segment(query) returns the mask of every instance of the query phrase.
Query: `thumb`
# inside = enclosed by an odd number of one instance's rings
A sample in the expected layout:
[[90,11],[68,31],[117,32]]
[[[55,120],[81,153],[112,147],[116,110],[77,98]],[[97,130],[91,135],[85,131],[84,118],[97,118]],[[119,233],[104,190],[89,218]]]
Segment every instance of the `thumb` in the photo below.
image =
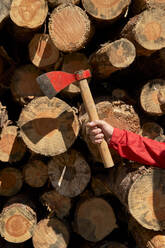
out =
[[104,121],[100,120],[94,120],[96,121],[88,122],[87,125],[89,127],[97,127],[95,126],[102,127],[104,125]]

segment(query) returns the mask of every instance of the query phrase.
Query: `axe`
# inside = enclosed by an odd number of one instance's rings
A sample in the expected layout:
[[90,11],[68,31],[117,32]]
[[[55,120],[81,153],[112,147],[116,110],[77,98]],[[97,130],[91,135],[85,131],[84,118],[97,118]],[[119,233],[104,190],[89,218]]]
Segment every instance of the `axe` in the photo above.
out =
[[[73,83],[77,81],[79,81],[79,85],[81,94],[86,111],[89,115],[90,121],[94,121],[99,119],[94,101],[90,90],[88,85],[87,78],[91,77],[91,75],[90,70],[82,70],[73,74],[61,71],[53,71],[45,73],[39,76],[36,80],[44,94],[49,98],[53,97],[62,90],[66,87]],[[111,167],[114,165],[107,142],[103,139],[102,143],[97,145],[102,159],[104,164],[104,167],[107,168]]]

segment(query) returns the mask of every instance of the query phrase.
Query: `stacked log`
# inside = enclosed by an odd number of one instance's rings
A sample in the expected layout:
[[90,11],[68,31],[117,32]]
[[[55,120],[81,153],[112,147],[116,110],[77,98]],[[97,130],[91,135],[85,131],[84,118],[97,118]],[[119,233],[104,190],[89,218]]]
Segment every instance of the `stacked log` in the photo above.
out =
[[89,137],[89,131],[86,125],[89,119],[84,107],[78,81],[66,87],[54,97],[48,98],[42,91],[37,83],[37,77],[44,73],[55,71],[74,73],[80,70],[90,69],[92,76],[88,81],[100,119],[104,120],[115,127],[127,130],[160,142],[165,142],[164,130],[165,98],[164,84],[165,76],[165,37],[164,32],[165,0],[115,0],[111,1],[100,0],[0,0],[0,144],[0,247],[7,248],[70,248],[74,247],[87,248],[164,248],[164,238],[165,222],[164,169],[151,167],[121,158],[118,153],[111,149],[112,156],[115,166],[109,169],[105,169],[97,146],[92,143]]

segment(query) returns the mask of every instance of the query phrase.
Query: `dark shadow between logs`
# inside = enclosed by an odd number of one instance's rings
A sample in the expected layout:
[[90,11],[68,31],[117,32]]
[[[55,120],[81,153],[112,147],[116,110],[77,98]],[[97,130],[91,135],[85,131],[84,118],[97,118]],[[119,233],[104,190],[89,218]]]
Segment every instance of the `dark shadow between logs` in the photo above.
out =
[[74,116],[73,112],[64,111],[63,113],[56,118],[37,118],[30,121],[23,125],[21,128],[23,132],[27,137],[33,144],[36,144],[48,134],[56,129],[58,129],[61,133],[63,137],[64,143],[67,144],[69,139],[70,141],[75,135],[74,131],[72,127],[72,124],[74,120]]

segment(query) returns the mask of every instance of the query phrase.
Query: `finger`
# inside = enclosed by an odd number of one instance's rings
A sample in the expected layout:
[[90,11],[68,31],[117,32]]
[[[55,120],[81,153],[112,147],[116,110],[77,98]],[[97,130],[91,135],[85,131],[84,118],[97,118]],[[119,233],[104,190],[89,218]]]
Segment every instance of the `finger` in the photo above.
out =
[[96,135],[102,133],[102,129],[98,128],[94,128],[96,129],[91,129],[90,131],[91,135]]
[[95,135],[90,135],[90,137],[93,141],[95,138],[95,140],[104,138],[104,134],[102,133]]
[[98,144],[102,143],[103,139],[96,139],[98,140],[93,140],[92,143],[94,144]]

